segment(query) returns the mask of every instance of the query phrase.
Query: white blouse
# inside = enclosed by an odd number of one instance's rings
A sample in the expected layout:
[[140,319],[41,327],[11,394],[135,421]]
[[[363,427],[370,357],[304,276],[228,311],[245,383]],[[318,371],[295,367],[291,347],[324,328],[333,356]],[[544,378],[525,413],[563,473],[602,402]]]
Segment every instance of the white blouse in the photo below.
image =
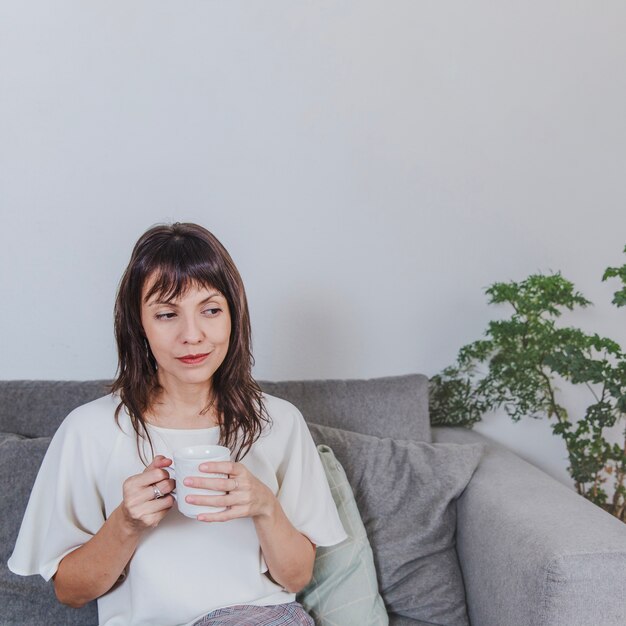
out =
[[[98,600],[99,624],[109,626],[189,625],[211,610],[236,604],[270,605],[293,601],[295,594],[289,593],[268,577],[253,522],[249,517],[218,523],[202,522],[182,516],[175,505],[156,528],[145,530],[127,567],[125,578]],[[137,451],[135,434],[126,410],[120,411],[119,428],[114,419],[114,411],[120,401],[118,395],[109,395],[75,409],[62,423],[51,442],[34,485],[14,550],[8,564],[12,572],[22,575],[40,574],[49,581],[63,557],[90,539],[122,500],[122,486],[125,479],[144,470]],[[264,400],[271,422],[243,460],[243,464],[273,491],[293,526],[319,546],[335,545],[346,538],[315,446],[301,413],[287,401],[264,394]],[[172,450],[191,444],[217,443],[220,429],[175,430],[148,425],[155,452],[172,458]]]

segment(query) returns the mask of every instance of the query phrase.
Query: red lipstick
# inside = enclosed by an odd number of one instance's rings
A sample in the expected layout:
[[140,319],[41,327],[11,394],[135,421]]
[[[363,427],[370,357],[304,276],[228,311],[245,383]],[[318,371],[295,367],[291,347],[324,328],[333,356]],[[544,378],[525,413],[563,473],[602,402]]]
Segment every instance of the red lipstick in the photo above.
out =
[[190,364],[192,365],[202,363],[209,355],[209,353],[203,353],[201,354],[191,354],[180,357],[177,357],[178,360],[186,364]]

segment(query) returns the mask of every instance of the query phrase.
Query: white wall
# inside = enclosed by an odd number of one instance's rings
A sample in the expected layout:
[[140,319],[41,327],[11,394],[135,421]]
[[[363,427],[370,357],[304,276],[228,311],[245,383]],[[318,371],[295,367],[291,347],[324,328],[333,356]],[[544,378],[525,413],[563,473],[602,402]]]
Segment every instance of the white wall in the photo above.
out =
[[[113,376],[116,362],[112,331],[112,305],[117,283],[136,239],[148,227],[160,221],[197,221],[212,230],[231,252],[245,279],[252,312],[258,377],[266,379],[384,376],[418,371],[431,375],[453,361],[460,346],[479,337],[492,315],[483,292],[493,281],[525,278],[531,272],[561,269],[597,305],[574,320],[626,343],[626,312],[609,305],[614,285],[599,282],[604,267],[622,263],[626,232],[626,72],[626,4],[615,1],[446,2],[366,0],[231,2],[154,0],[78,2],[73,0],[0,2],[0,164],[2,336],[0,378],[88,379]],[[494,415],[478,427],[566,481],[564,450],[543,421],[514,424]]]

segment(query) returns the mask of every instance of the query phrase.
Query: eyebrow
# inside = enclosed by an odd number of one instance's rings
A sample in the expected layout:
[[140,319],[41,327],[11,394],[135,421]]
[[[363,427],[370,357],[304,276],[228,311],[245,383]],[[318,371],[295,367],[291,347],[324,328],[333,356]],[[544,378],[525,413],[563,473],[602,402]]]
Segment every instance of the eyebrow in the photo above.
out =
[[[171,301],[159,300],[151,302],[147,305],[150,306],[165,305],[169,306],[176,307],[179,306]],[[217,292],[213,292],[208,296],[200,302],[199,301],[198,306],[201,306],[205,304],[215,297],[223,297],[221,293]]]

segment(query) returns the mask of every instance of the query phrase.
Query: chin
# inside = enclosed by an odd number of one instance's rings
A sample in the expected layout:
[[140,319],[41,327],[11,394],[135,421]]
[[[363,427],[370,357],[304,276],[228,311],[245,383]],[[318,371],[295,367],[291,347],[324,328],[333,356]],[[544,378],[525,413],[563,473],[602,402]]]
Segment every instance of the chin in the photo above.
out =
[[182,370],[179,368],[174,369],[166,372],[166,376],[171,380],[177,381],[184,384],[197,384],[208,383],[213,374],[213,370],[210,368],[200,368],[193,370]]
[[200,384],[209,382],[213,375],[213,371],[199,371],[195,372],[187,372],[178,378],[187,383]]

